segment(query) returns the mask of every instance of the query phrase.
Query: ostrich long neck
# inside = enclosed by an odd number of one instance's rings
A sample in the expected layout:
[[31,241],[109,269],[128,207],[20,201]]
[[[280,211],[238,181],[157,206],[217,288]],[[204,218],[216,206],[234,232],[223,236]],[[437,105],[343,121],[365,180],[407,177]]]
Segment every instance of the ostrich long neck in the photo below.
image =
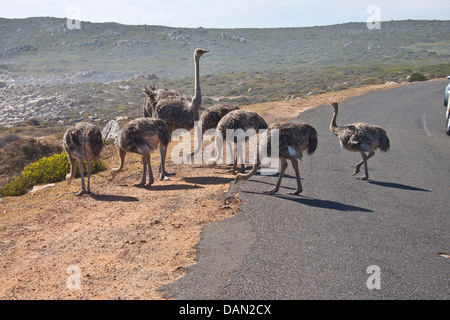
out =
[[334,112],[331,122],[330,127],[331,132],[336,135],[340,132],[339,128],[336,123],[336,122],[338,111],[337,107],[336,109],[335,107]]
[[197,110],[200,108],[201,104],[201,97],[200,80],[199,61],[199,57],[195,57],[195,94],[191,102],[191,109]]

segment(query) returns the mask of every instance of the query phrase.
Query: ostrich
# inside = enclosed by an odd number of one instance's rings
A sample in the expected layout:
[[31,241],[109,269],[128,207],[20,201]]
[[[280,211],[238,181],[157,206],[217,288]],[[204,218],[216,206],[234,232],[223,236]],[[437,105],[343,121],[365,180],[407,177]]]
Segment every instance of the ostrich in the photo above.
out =
[[150,85],[143,90],[147,95],[144,104],[144,117],[158,118],[164,120],[167,124],[170,135],[176,129],[182,128],[184,129],[191,130],[194,126],[194,121],[199,120],[199,110],[202,98],[200,84],[200,80],[199,61],[201,56],[209,51],[202,49],[196,49],[194,53],[195,69],[195,94],[190,102],[185,96],[174,90],[164,89],[157,89]]
[[[227,114],[232,111],[240,109],[238,106],[222,104],[217,104],[219,105],[214,105],[203,111],[200,117],[200,122],[202,126],[202,135],[204,135],[207,130],[216,128],[220,120]],[[190,154],[191,157],[195,155],[201,148],[201,144],[199,143],[196,150]]]
[[[283,176],[288,165],[287,160],[290,160],[296,175],[297,187],[296,191],[288,194],[294,195],[298,195],[304,190],[301,183],[297,160],[301,160],[303,155],[303,151],[306,151],[310,156],[314,153],[317,147],[317,132],[315,128],[308,124],[295,122],[296,121],[289,121],[272,124],[263,136],[259,148],[266,148],[268,156],[271,157],[271,130],[278,130],[279,134],[279,139],[278,143],[279,147],[279,157],[281,161],[281,170],[276,184],[273,189],[263,192],[266,194],[274,194],[278,192]],[[239,183],[247,180],[253,176],[257,171],[261,163],[258,152],[258,158],[257,162],[248,174],[238,174],[235,179],[235,183]]]
[[[162,119],[139,118],[131,121],[122,128],[119,138],[119,151],[120,163],[119,167],[111,170],[112,179],[123,169],[126,152],[136,153],[142,155],[143,169],[142,181],[133,186],[149,188],[154,183],[150,159],[150,154],[159,146],[161,162],[160,169],[160,180],[166,179],[165,166],[165,159],[167,151],[167,146],[170,139],[169,132],[166,124]],[[146,173],[147,167],[149,172],[149,182],[146,186]]]
[[214,105],[210,107],[203,112],[200,117],[200,121],[202,124],[202,134],[204,134],[207,130],[216,128],[220,120],[227,114],[232,111],[240,109],[238,106],[222,104],[217,104],[219,105]]
[[[99,160],[103,145],[103,141],[101,132],[99,128],[92,124],[84,122],[81,122],[67,129],[63,137],[63,147],[67,154],[70,164],[70,173],[65,177],[69,184],[73,181],[75,174],[75,163],[77,159],[81,177],[81,191],[74,195],[81,195],[87,193],[91,193],[90,188],[90,177],[92,169],[92,162]],[[87,190],[85,186],[84,175],[84,161],[86,161],[86,167],[88,176],[87,185]]]
[[[190,102],[185,96],[174,90],[164,89],[157,89],[150,85],[143,90],[147,95],[143,107],[144,113],[144,117],[155,118],[161,119],[165,121],[168,127],[170,137],[175,129],[184,129],[191,130],[194,126],[194,121],[199,120],[199,109],[201,105],[201,99],[200,76],[199,65],[200,57],[210,51],[203,49],[197,48],[194,53],[195,73],[195,94]],[[175,173],[170,173],[166,172],[167,175],[172,175]]]
[[359,174],[361,165],[364,164],[365,170],[365,175],[357,178],[363,180],[367,180],[369,176],[368,172],[367,161],[375,155],[375,150],[379,149],[384,152],[388,151],[390,147],[390,142],[386,132],[383,128],[365,123],[357,123],[346,125],[342,127],[337,127],[336,120],[338,112],[338,103],[336,101],[330,105],[334,108],[334,113],[331,121],[330,128],[331,132],[338,137],[342,148],[348,151],[356,152],[360,152],[363,160],[357,164],[353,175]]
[[[215,149],[216,154],[214,158],[209,161],[210,168],[216,165],[220,156],[221,149],[219,141],[223,141],[227,130],[236,130],[241,129],[245,132],[250,129],[254,129],[257,133],[261,129],[267,129],[268,126],[265,120],[255,112],[239,109],[227,113],[217,124],[216,130]],[[235,174],[237,167],[237,154],[236,152],[233,168],[229,171]],[[241,167],[240,171],[241,173],[245,171],[245,165],[241,163]],[[235,143],[237,143],[236,139],[235,137]]]

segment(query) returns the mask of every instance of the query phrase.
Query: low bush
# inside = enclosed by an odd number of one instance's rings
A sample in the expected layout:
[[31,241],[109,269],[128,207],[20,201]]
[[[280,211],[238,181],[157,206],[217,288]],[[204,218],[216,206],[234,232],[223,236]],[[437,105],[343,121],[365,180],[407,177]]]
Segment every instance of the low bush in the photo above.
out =
[[[19,176],[14,179],[0,188],[0,197],[11,196],[19,196],[24,194],[33,186],[45,183],[52,183],[62,181],[64,180],[70,169],[67,153],[63,152],[47,157],[41,158],[40,160],[25,167]],[[96,173],[105,169],[104,164],[99,160],[98,162],[94,163],[92,173]],[[77,165],[76,177],[81,176]]]
[[427,79],[427,77],[421,73],[417,72],[415,73],[413,73],[408,79],[409,82],[424,81],[428,80]]

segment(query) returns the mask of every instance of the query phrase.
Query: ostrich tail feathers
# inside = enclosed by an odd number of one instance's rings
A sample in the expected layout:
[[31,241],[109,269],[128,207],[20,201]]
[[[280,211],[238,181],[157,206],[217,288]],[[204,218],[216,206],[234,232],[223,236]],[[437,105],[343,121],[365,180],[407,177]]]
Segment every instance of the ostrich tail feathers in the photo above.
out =
[[152,85],[148,85],[148,86],[144,88],[144,91],[147,95],[148,96],[152,98],[153,96],[154,98],[156,94],[155,91],[157,90],[156,86]]
[[385,135],[381,137],[380,146],[380,150],[384,152],[387,152],[390,148],[390,142],[388,137],[386,136],[388,135]]
[[311,155],[316,151],[318,143],[317,136],[317,135],[315,132],[314,134],[310,134],[308,143],[308,147],[307,151],[308,155]]

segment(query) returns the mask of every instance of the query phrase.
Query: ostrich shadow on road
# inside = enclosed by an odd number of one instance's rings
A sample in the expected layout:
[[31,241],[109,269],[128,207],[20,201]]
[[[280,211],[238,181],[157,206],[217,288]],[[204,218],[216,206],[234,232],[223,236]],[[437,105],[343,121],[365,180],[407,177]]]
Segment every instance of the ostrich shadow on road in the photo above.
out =
[[431,192],[431,191],[426,189],[415,187],[410,186],[402,184],[389,182],[376,181],[372,180],[368,180],[368,183],[375,185],[384,187],[400,189],[410,191],[414,191]]
[[[324,200],[303,196],[298,197],[296,196],[284,195],[280,194],[276,194],[271,196],[278,198],[292,201],[300,204],[318,208],[335,210],[344,212],[351,211],[365,212],[370,213],[375,211],[369,209],[357,206],[345,204],[344,203],[328,200]],[[261,193],[248,191],[241,191],[244,193],[261,195]],[[270,196],[269,194],[264,196]]]

